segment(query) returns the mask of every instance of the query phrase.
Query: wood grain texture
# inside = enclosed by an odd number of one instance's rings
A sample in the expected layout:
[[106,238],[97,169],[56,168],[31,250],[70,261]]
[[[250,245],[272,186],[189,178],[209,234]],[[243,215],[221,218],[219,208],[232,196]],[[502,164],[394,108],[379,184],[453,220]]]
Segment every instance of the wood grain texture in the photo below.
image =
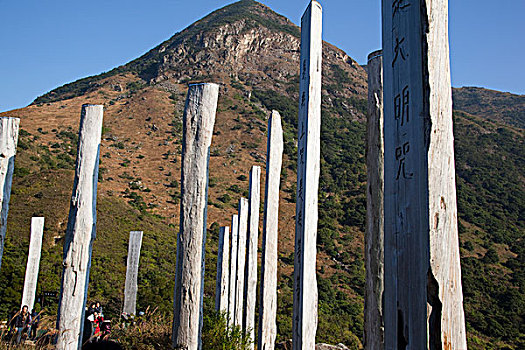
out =
[[384,84],[385,182],[385,348],[396,349],[402,346],[408,349],[466,349],[465,323],[463,310],[458,238],[451,93],[448,38],[448,4],[446,0],[383,1]]
[[1,209],[0,216],[0,268],[4,249],[5,238],[7,227],[7,221],[11,191],[15,157],[18,139],[19,124],[20,120],[19,118],[2,117],[0,120],[0,202]]
[[219,88],[217,84],[206,83],[190,85],[188,92],[183,119],[183,138],[181,180],[180,228],[178,233],[174,300],[173,347],[183,349],[196,350],[201,348],[201,339],[204,266],[203,262],[205,250],[206,232],[209,150],[211,144],[217,106]]
[[384,148],[383,123],[382,51],[376,51],[369,55],[368,66],[368,105],[366,161],[367,165],[367,215],[365,237],[365,263],[366,273],[364,343],[365,349],[384,350],[384,328],[382,303],[384,287]]
[[246,251],[247,243],[247,239],[249,204],[248,200],[245,198],[239,198],[238,215],[239,220],[238,229],[237,254],[236,274],[235,297],[234,324],[238,326],[242,329],[244,329],[243,321],[243,317],[245,306],[245,292],[244,288],[245,280]]
[[229,226],[225,227],[220,227],[219,236],[217,263],[216,289],[215,310],[221,312],[228,312],[229,292]]
[[79,132],[79,139],[76,163],[76,168],[67,229],[65,237],[62,280],[57,323],[58,332],[57,349],[63,350],[80,349],[81,344],[85,306],[86,305],[89,276],[91,261],[92,245],[96,235],[96,205],[99,159],[103,117],[103,105],[83,105],[82,109]]
[[273,350],[275,347],[275,342],[277,334],[276,316],[277,312],[277,282],[278,260],[278,242],[279,192],[283,150],[283,133],[280,114],[276,111],[272,111],[268,124],[265,194],[263,225],[262,250],[259,317],[258,332],[258,344],[257,348],[263,350]]
[[33,310],[36,293],[40,262],[44,224],[44,217],[33,217],[31,221],[31,231],[28,258],[26,266],[24,285],[21,306],[27,305],[30,312]]
[[229,276],[228,311],[228,324],[231,326],[234,322],[236,294],[237,265],[238,236],[239,232],[238,228],[239,220],[239,216],[236,214],[232,216],[231,225],[231,238],[230,253]]
[[316,249],[318,214],[318,195],[320,164],[321,97],[322,63],[322,9],[320,4],[315,0],[310,3],[301,20],[301,55],[298,128],[297,196],[296,205],[296,221],[294,275],[294,296],[292,338],[294,350],[313,350],[315,346],[315,340],[318,314],[317,310],[318,298],[316,274]]
[[253,166],[250,172],[249,195],[249,219],[247,243],[246,256],[245,293],[244,327],[252,342],[249,347],[254,350],[255,332],[255,315],[257,291],[257,277],[258,246],[259,224],[260,196],[260,182],[261,168],[258,166]]
[[124,296],[124,301],[123,312],[132,315],[136,315],[136,304],[138,284],[138,276],[140,256],[143,235],[143,231],[131,231],[130,233],[128,247],[127,265]]

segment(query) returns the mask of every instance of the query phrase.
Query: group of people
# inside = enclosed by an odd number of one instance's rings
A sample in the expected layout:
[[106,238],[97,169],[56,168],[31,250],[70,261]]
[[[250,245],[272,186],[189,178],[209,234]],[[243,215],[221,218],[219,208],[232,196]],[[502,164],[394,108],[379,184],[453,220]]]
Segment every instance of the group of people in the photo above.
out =
[[15,313],[10,319],[8,326],[8,339],[15,342],[16,344],[20,344],[24,336],[34,341],[36,338],[41,315],[41,311],[40,313],[34,310],[30,313],[27,305],[24,305],[21,310]]
[[110,332],[110,322],[105,322],[104,318],[103,309],[100,302],[94,302],[89,305],[86,309],[85,315],[83,337],[83,343],[90,342],[94,340],[104,339]]
[[[7,333],[3,333],[7,341],[17,344],[20,344],[25,339],[36,341],[38,333],[39,325],[41,318],[42,311],[38,312],[34,309],[30,313],[28,305],[24,305],[20,310],[12,313],[7,324]],[[95,342],[106,342],[111,331],[111,323],[104,319],[103,309],[100,302],[95,302],[86,307],[85,314],[83,334],[83,344],[87,344]],[[49,332],[48,341],[52,341],[53,336],[57,333],[52,334]],[[45,338],[41,336],[38,340],[39,342]]]

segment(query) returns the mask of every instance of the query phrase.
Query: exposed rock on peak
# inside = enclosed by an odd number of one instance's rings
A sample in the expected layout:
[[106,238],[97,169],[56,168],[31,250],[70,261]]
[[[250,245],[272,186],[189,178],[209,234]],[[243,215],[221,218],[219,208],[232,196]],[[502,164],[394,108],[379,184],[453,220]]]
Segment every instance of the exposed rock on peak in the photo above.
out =
[[[251,86],[267,89],[273,89],[276,81],[286,84],[298,82],[300,47],[300,29],[289,20],[256,1],[243,0],[213,12],[170,38],[136,60],[101,75],[85,78],[58,88],[36,99],[34,103],[42,103],[66,99],[84,94],[97,88],[100,81],[118,74],[134,73],[145,83],[156,84],[167,80],[173,83],[183,83],[196,80],[212,80],[222,82],[231,78],[240,80]],[[329,100],[348,93],[360,95],[363,99],[365,92],[365,78],[366,74],[362,68],[344,52],[332,45],[325,43],[323,50],[323,72],[326,83],[333,77],[339,89],[328,89]],[[343,90],[347,88],[347,92],[339,93],[335,90]],[[295,92],[290,89],[289,93]]]

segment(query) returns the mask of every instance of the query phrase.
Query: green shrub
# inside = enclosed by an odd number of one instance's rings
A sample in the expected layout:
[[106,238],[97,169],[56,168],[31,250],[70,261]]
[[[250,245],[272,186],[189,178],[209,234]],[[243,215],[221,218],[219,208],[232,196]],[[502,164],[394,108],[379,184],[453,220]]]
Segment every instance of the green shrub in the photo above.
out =
[[241,188],[237,185],[236,184],[231,186],[226,190],[234,192],[235,193],[241,193],[242,189],[241,191]]
[[227,327],[227,318],[226,314],[216,312],[212,310],[205,311],[203,318],[202,344],[203,349],[212,350],[247,350],[252,341],[248,338],[243,336],[240,328],[236,326],[232,327]]
[[483,259],[484,261],[488,263],[495,264],[499,262],[499,256],[495,248],[494,247],[490,247],[487,251]]
[[226,193],[227,194],[225,194],[218,198],[218,200],[219,200],[224,203],[226,204],[230,202],[231,200],[231,196]]

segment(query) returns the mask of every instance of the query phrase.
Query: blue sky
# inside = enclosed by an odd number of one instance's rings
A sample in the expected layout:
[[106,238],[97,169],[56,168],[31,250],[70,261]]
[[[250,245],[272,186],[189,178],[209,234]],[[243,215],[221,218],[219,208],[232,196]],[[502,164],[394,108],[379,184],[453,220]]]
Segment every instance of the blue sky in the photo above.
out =
[[[110,70],[139,56],[210,12],[234,1],[216,0],[155,0],[149,1],[125,0],[94,0],[86,1],[64,0],[0,0],[0,112],[26,106],[38,96],[56,87],[80,78]],[[452,78],[453,86],[480,86],[503,91],[525,94],[525,0],[449,0]],[[324,39],[341,48],[360,63],[365,63],[368,53],[380,47],[380,0],[321,0],[324,11]],[[265,4],[298,24],[308,1],[262,0]]]

